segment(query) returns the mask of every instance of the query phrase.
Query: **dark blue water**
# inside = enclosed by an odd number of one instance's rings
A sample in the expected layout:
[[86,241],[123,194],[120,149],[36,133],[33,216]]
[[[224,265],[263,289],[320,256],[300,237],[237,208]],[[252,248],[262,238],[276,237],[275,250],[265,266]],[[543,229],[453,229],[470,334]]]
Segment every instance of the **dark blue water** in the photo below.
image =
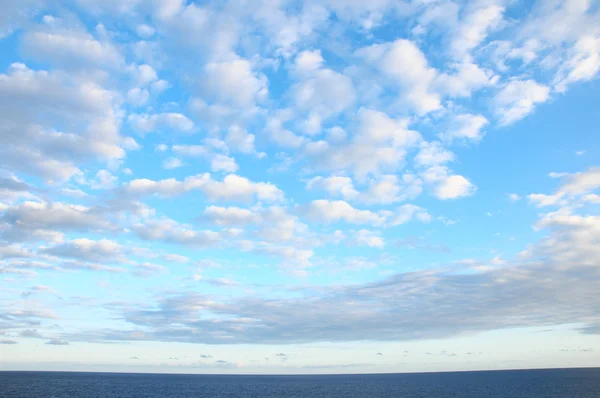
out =
[[475,397],[479,398],[506,397],[525,397],[530,398],[543,397],[600,398],[600,368],[592,369],[567,369],[407,374],[300,376],[231,376],[97,373],[47,372],[0,372],[0,396],[4,398],[21,397],[118,397],[122,398],[145,397],[371,397]]

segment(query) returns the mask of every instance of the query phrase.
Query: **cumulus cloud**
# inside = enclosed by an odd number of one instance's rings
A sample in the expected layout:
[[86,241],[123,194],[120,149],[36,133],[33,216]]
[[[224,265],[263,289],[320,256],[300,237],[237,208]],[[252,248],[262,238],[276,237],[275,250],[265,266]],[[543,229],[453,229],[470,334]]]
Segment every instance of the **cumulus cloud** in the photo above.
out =
[[452,52],[457,58],[466,56],[484,40],[489,31],[497,27],[503,20],[504,7],[501,1],[492,1],[488,2],[474,2],[471,6],[467,6],[462,19],[455,30],[450,44]]
[[157,131],[174,130],[180,132],[191,132],[194,128],[194,123],[184,115],[180,113],[162,113],[158,114],[154,114],[150,115],[146,114],[133,114],[129,115],[128,120],[132,127],[141,133],[147,133]]
[[495,112],[501,125],[507,125],[521,119],[534,110],[536,104],[545,102],[549,99],[550,91],[549,87],[538,83],[531,79],[529,80],[515,80],[508,82],[494,98]]
[[256,154],[260,157],[265,155],[262,153],[257,153],[255,146],[255,134],[250,134],[243,128],[237,125],[234,125],[229,128],[226,136],[225,141],[231,150],[238,152],[249,154]]
[[397,209],[391,216],[389,223],[393,226],[398,225],[404,224],[414,219],[425,223],[430,222],[432,218],[425,208],[410,204],[405,204]]
[[350,239],[350,245],[365,246],[382,249],[385,245],[385,241],[378,233],[364,229],[355,232],[354,236]]
[[212,157],[211,162],[211,170],[215,172],[221,171],[223,172],[227,172],[231,173],[237,171],[238,167],[234,158],[221,154],[217,154]]
[[184,166],[183,162],[179,159],[174,157],[170,157],[170,158],[165,159],[162,164],[162,168],[169,170],[175,169]]
[[218,225],[224,225],[228,226],[233,225],[242,225],[250,223],[256,220],[256,215],[251,210],[237,207],[230,207],[208,206],[203,213],[203,218]]
[[222,237],[218,232],[207,230],[203,230],[199,231],[192,228],[188,225],[183,225],[169,219],[164,219],[160,220],[149,220],[142,223],[134,224],[131,228],[140,238],[149,241],[159,241],[184,245],[195,247],[209,247],[214,246],[221,241]]
[[509,201],[514,202],[516,202],[520,200],[521,198],[518,194],[514,193],[507,194]]
[[[77,165],[95,160],[110,161],[121,159],[125,156],[125,149],[135,149],[137,145],[134,140],[120,136],[117,110],[118,100],[116,93],[103,88],[94,80],[71,75],[58,71],[33,70],[21,63],[13,63],[6,74],[0,74],[0,101],[2,105],[0,115],[5,122],[0,130],[4,144],[0,150],[4,165],[10,169],[41,177],[48,180],[62,180],[67,179],[81,172]],[[63,131],[54,129],[58,125],[64,127]]]
[[447,149],[439,142],[433,141],[435,142],[422,142],[419,151],[414,159],[416,165],[421,166],[435,166],[444,164],[452,161],[455,159],[455,155]]
[[347,170],[353,173],[358,179],[363,179],[370,175],[377,176],[385,172],[394,172],[402,165],[408,149],[417,145],[421,140],[421,136],[418,132],[408,129],[406,120],[395,119],[382,112],[369,109],[362,108],[358,111],[354,134],[350,141],[337,144],[330,144],[324,140],[313,143],[305,149],[307,156],[315,161],[318,168],[333,170]]
[[84,238],[79,238],[52,246],[40,249],[38,252],[41,254],[45,254],[57,257],[84,261],[85,262],[97,262],[101,263],[112,262],[124,262],[125,258],[123,254],[124,250],[122,246],[115,242],[107,239],[95,240]]
[[116,68],[124,66],[124,58],[117,47],[105,39],[99,40],[84,30],[57,27],[52,23],[38,26],[35,30],[26,32],[22,40],[22,45],[25,52],[35,59],[52,63],[66,69],[86,67]]
[[39,189],[19,179],[12,175],[7,176],[0,176],[0,201],[4,202],[7,205],[23,198],[35,198],[35,193],[39,191]]
[[268,80],[262,73],[256,71],[251,61],[237,57],[230,60],[208,62],[204,67],[204,72],[198,82],[198,95],[191,100],[190,108],[197,117],[208,123],[215,129],[219,129],[219,125],[228,122],[245,120],[258,113],[260,104],[268,98]]
[[333,70],[323,67],[324,61],[319,50],[315,51],[305,51],[298,54],[294,67],[300,81],[290,88],[290,93],[295,109],[302,112],[305,116],[300,128],[305,133],[311,135],[322,132],[322,123],[327,119],[338,114],[352,105],[356,99],[356,94],[350,78]]
[[432,187],[434,196],[441,200],[455,199],[473,195],[477,188],[466,178],[462,175],[454,174],[445,166],[434,166],[425,170],[422,174],[423,180]]
[[24,258],[29,257],[33,254],[29,249],[21,245],[13,244],[8,245],[3,245],[3,247],[0,247],[0,258],[1,260],[13,258]]
[[329,177],[315,177],[307,182],[306,186],[308,190],[318,189],[326,191],[331,196],[340,196],[347,200],[353,199],[359,196],[359,192],[355,188],[352,180],[350,177],[340,176],[331,176]]
[[27,201],[20,204],[7,208],[0,218],[0,236],[7,240],[29,240],[58,238],[61,231],[78,231],[82,232],[101,231],[116,231],[119,227],[106,219],[106,214],[94,208],[58,202],[33,202]]
[[370,204],[388,204],[402,201],[416,197],[422,192],[422,180],[411,174],[404,174],[401,179],[394,175],[384,175],[380,177],[369,180],[366,189],[361,192],[357,190],[352,179],[344,176],[316,177],[309,180],[306,185],[307,189],[312,190],[320,190],[325,191],[330,197],[340,197],[349,201],[355,201]]
[[[591,168],[586,171],[571,174],[567,173],[556,176],[562,180],[562,184],[554,194],[532,194],[528,195],[529,201],[535,204],[539,207],[564,204],[568,201],[578,198],[595,190],[600,188],[600,168]],[[593,203],[594,196],[585,195],[583,199]]]
[[259,182],[257,183],[251,181],[246,178],[233,174],[228,175],[221,181],[212,180],[210,174],[206,173],[188,177],[181,181],[174,179],[169,179],[156,181],[145,179],[141,179],[133,180],[123,185],[119,188],[118,193],[122,195],[136,197],[152,195],[157,195],[165,197],[180,195],[193,190],[199,190],[205,194],[210,200],[224,200],[247,201],[253,198],[270,202],[283,200],[283,192],[274,185],[270,183]]
[[479,141],[483,138],[484,132],[481,130],[489,123],[486,118],[480,115],[466,114],[459,114],[454,117],[447,131],[441,134],[441,138],[449,140],[456,140]]
[[424,114],[441,108],[441,97],[432,87],[437,74],[436,70],[430,66],[425,56],[413,41],[403,39],[399,39],[393,42],[382,44],[375,44],[359,50],[356,54],[372,65],[398,86],[402,96],[402,100],[420,114]]
[[134,265],[133,272],[136,276],[145,277],[153,276],[166,273],[168,272],[167,268],[161,265],[147,262],[142,263],[138,263]]
[[308,219],[315,222],[329,223],[341,221],[353,224],[382,224],[385,218],[369,210],[360,210],[353,207],[347,202],[340,200],[333,201],[325,200],[315,200],[306,205],[302,206],[300,211]]
[[90,186],[94,189],[104,189],[102,190],[113,188],[117,184],[118,178],[110,173],[108,170],[99,170],[96,174],[94,180],[90,181]]
[[39,12],[38,9],[42,1],[40,0],[6,0],[3,5],[3,12],[0,18],[0,40],[10,35],[15,29],[19,28],[22,24],[26,23],[29,18],[35,15]]

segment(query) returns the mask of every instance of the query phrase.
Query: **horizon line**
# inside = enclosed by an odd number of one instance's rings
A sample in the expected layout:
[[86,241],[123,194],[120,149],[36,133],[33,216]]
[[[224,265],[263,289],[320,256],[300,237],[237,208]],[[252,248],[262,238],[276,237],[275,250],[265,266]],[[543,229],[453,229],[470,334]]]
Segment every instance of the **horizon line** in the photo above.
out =
[[600,370],[600,365],[598,366],[589,366],[534,368],[517,368],[495,369],[461,370],[456,370],[401,372],[345,373],[291,373],[287,374],[283,373],[185,373],[155,372],[130,372],[124,371],[120,372],[106,371],[49,370],[8,370],[0,369],[0,373],[82,373],[105,374],[121,374],[144,375],[170,375],[193,376],[252,376],[259,377],[263,376],[267,377],[286,376],[363,376],[408,375],[429,374],[462,373],[473,373],[477,372],[481,373],[511,371],[540,371],[563,370]]

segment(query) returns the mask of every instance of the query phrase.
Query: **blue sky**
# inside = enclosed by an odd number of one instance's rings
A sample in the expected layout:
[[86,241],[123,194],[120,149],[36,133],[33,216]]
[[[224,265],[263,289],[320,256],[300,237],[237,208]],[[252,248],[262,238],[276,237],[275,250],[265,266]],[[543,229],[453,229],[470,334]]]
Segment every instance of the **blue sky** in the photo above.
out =
[[600,262],[600,165],[600,111],[600,10],[598,1],[471,1],[431,0],[224,1],[145,0],[7,1],[0,13],[0,243],[0,368],[5,369],[90,370],[210,373],[353,373],[582,366],[598,365],[600,350]]

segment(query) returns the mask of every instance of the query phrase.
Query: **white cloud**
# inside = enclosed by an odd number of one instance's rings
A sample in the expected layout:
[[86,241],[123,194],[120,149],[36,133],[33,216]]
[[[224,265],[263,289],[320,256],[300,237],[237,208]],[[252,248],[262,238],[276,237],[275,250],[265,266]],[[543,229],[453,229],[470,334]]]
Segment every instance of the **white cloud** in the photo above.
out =
[[326,191],[332,197],[340,196],[347,200],[351,200],[359,196],[359,192],[355,190],[353,182],[350,177],[338,176],[333,176],[329,177],[315,177],[308,181],[306,185],[306,189],[312,190],[317,189]]
[[168,273],[168,269],[162,265],[146,262],[143,263],[138,263],[134,265],[133,273],[138,276],[144,277],[155,276],[153,275]]
[[361,108],[358,112],[354,126],[355,131],[350,142],[331,145],[324,141],[313,143],[312,152],[306,154],[314,159],[318,168],[333,170],[350,170],[358,179],[363,179],[369,175],[377,176],[385,172],[396,172],[403,163],[407,150],[417,145],[421,140],[420,134],[407,128],[407,121],[394,119],[382,112]]
[[218,225],[223,225],[227,226],[248,224],[256,221],[257,217],[251,210],[237,207],[231,207],[209,206],[204,211],[202,217]]
[[549,99],[550,89],[546,86],[538,83],[533,80],[514,80],[507,83],[495,97],[493,101],[495,108],[495,112],[501,125],[507,125],[521,119],[533,111],[536,104],[545,102]]
[[113,241],[105,239],[97,240],[92,240],[84,238],[80,238],[69,241],[53,246],[41,249],[40,253],[63,258],[79,260],[87,262],[98,262],[102,263],[111,262],[124,262],[125,258],[123,254],[123,247],[117,243]]
[[174,157],[170,157],[170,158],[165,159],[162,164],[162,168],[169,170],[175,169],[184,166],[183,162],[179,159]]
[[90,186],[94,189],[100,189],[104,190],[112,188],[118,183],[118,178],[110,173],[108,170],[99,170],[96,174],[94,180],[90,181]]
[[464,114],[460,114],[453,117],[448,130],[440,134],[440,137],[447,140],[468,140],[476,142],[481,140],[484,135],[483,128],[488,124],[488,120],[481,115],[475,115],[466,113]]
[[[172,149],[175,153],[186,156],[204,156],[208,154],[209,150],[205,146],[201,145],[172,145]],[[165,148],[166,150],[166,145]]]
[[138,87],[130,89],[127,93],[126,97],[128,102],[132,105],[138,107],[143,105],[147,103],[149,99],[150,95],[148,91]]
[[259,110],[258,105],[268,98],[268,80],[263,74],[255,71],[251,62],[241,58],[236,58],[231,60],[207,63],[198,83],[198,95],[193,98],[190,103],[190,109],[200,118],[217,130],[221,129],[223,124],[244,120],[253,117]]
[[368,204],[377,204],[381,205],[399,202],[415,198],[421,194],[422,190],[422,180],[412,174],[404,173],[401,179],[394,175],[384,175],[377,179],[371,180],[368,185],[368,189],[361,194],[358,200]]
[[2,13],[0,13],[0,39],[6,38],[16,29],[26,22],[28,18],[30,18],[38,13],[39,6],[44,3],[40,0],[5,0],[2,5]]
[[376,232],[364,229],[355,232],[353,237],[350,239],[350,245],[365,246],[381,249],[385,247],[385,242],[383,238]]
[[579,195],[596,189],[600,187],[600,168],[594,167],[596,168],[591,168],[584,172],[580,172],[566,175],[564,182],[559,191],[561,194],[574,195]]
[[37,197],[32,193],[38,191],[37,188],[19,179],[13,175],[9,175],[4,178],[0,173],[0,210],[3,210],[3,207],[13,203],[18,200],[23,198],[34,199]]
[[499,1],[491,1],[489,2],[475,2],[467,6],[465,11],[463,11],[466,15],[460,22],[455,31],[451,40],[450,49],[455,57],[461,58],[469,55],[472,50],[482,43],[490,31],[495,28],[502,22],[503,18],[504,8]]
[[[3,140],[0,154],[6,167],[51,180],[67,179],[80,172],[77,163],[82,162],[119,160],[125,156],[124,147],[134,148],[135,141],[122,137],[119,132],[119,125],[116,93],[104,89],[95,82],[84,77],[69,75],[61,72],[35,71],[20,63],[11,64],[8,74],[0,74],[0,116],[4,120],[0,130]],[[54,128],[59,125],[66,130],[58,131]]]
[[153,36],[155,32],[155,29],[151,26],[145,24],[141,24],[136,26],[136,31],[137,35],[143,38],[147,38]]
[[589,193],[600,188],[600,168],[591,168],[586,171],[572,174],[566,173],[555,173],[555,178],[562,178],[562,183],[558,190],[553,194],[549,195],[543,194],[532,194],[528,195],[528,199],[539,207],[564,204],[568,201]]
[[439,91],[452,97],[470,97],[473,92],[484,87],[494,85],[499,77],[494,75],[491,71],[482,69],[476,64],[469,62],[463,62],[453,66],[454,74],[443,73],[438,75],[436,79],[435,84]]
[[429,65],[425,56],[413,42],[403,39],[399,39],[393,42],[382,44],[375,44],[357,51],[357,55],[365,60],[399,86],[404,102],[414,108],[417,113],[424,114],[441,108],[440,95],[432,89],[432,85],[437,75],[437,71]]
[[571,84],[575,82],[590,80],[596,76],[600,70],[600,35],[596,37],[590,35],[581,37],[569,52],[567,60],[561,65],[554,82],[556,90],[560,92],[566,91],[567,85]]
[[215,172],[219,171],[228,172],[233,172],[237,171],[238,167],[234,158],[219,154],[217,154],[212,157],[211,162],[211,170]]
[[150,115],[146,114],[130,114],[128,118],[129,123],[133,126],[133,128],[142,133],[146,133],[168,129],[171,129],[182,132],[191,132],[194,128],[194,123],[184,115],[179,113],[161,113],[159,114],[154,114]]
[[[243,127],[236,125],[232,125],[228,130],[225,140],[226,144],[234,151],[248,154],[252,154],[257,153],[255,146],[255,134],[249,134]],[[266,155],[262,153],[260,154],[256,154],[260,157]]]
[[124,59],[117,47],[106,41],[98,41],[85,31],[62,29],[39,29],[41,30],[26,32],[23,38],[23,46],[26,52],[36,59],[54,63],[66,69],[70,69],[75,67],[98,67],[117,68],[124,65]]
[[83,192],[82,190],[76,189],[67,188],[64,188],[60,189],[59,193],[63,195],[78,198],[82,198],[87,196],[87,193]]
[[169,253],[170,254],[165,254],[160,257],[166,261],[180,263],[184,264],[189,262],[191,260],[187,257],[182,255]]
[[154,82],[158,79],[157,73],[155,69],[151,66],[147,64],[142,64],[140,65],[134,65],[131,67],[131,71],[137,84],[141,86],[145,86]]
[[255,195],[258,200],[271,201],[269,202],[282,200],[284,195],[274,184],[264,182],[254,183],[245,178],[232,174],[225,177],[221,183],[210,179],[202,189],[207,196],[213,200],[246,200]]
[[150,85],[151,89],[151,92],[155,94],[159,94],[171,87],[171,84],[165,80],[160,79],[154,82]]
[[292,117],[290,110],[276,112],[277,114],[269,117],[266,123],[265,130],[272,142],[280,146],[287,148],[296,148],[300,147],[307,142],[307,138],[298,136],[288,129],[284,127],[284,123]]
[[595,204],[600,204],[600,195],[596,194],[588,194],[582,196],[582,200],[585,202]]
[[329,11],[325,8],[324,4],[318,3],[308,3],[299,8],[291,7],[290,9],[289,4],[267,1],[260,1],[253,4],[249,11],[251,15],[252,20],[257,22],[262,35],[266,37],[268,41],[268,47],[273,47],[277,56],[281,56],[287,59],[293,55],[302,40],[309,38],[317,28],[325,24],[329,17]]
[[446,163],[451,162],[455,159],[455,155],[450,151],[443,147],[443,145],[439,142],[433,141],[435,142],[422,142],[419,151],[414,159],[415,163],[419,166],[430,166],[441,165]]
[[530,194],[526,196],[532,204],[533,203],[538,207],[550,206],[560,204],[564,203],[561,201],[559,196],[542,194]]
[[178,195],[194,190],[200,190],[211,200],[228,200],[247,201],[255,197],[259,200],[270,201],[278,201],[282,200],[284,196],[283,192],[274,185],[270,183],[259,182],[257,183],[251,181],[246,178],[233,174],[226,176],[222,182],[212,180],[210,174],[205,173],[188,177],[182,181],[171,179],[156,181],[145,179],[139,179],[133,180],[121,186],[120,190],[122,194],[133,196],[156,195],[167,197]]
[[156,195],[168,197],[182,194],[191,190],[198,189],[206,184],[211,179],[210,174],[205,173],[187,177],[184,181],[179,181],[175,179],[168,179],[157,181],[146,179],[135,179],[124,184],[120,187],[120,191],[125,195],[135,196]]
[[378,26],[384,21],[386,16],[390,16],[401,15],[404,10],[405,4],[391,0],[375,0],[368,2],[357,0],[328,0],[325,2],[335,13],[336,17],[347,23],[358,25],[361,29],[368,30],[372,29]]
[[304,114],[300,128],[305,134],[313,135],[322,132],[322,124],[325,120],[338,114],[348,108],[355,102],[356,94],[350,79],[344,75],[327,68],[322,67],[323,60],[319,51],[310,52],[304,51],[298,55],[294,68],[299,73],[300,81],[290,88],[290,93],[295,108]]
[[421,222],[427,223],[431,221],[432,218],[425,208],[410,204],[405,204],[398,208],[390,217],[389,221],[389,225],[394,226],[404,224],[409,222],[415,219]]
[[[587,0],[577,1],[548,0],[536,3],[521,30],[519,33],[521,37],[529,38],[534,37],[541,41],[544,45],[557,45],[575,41],[582,36],[593,32],[598,33],[597,20],[598,15],[591,2]],[[547,29],[550,25],[553,29]]]
[[383,175],[377,178],[370,179],[365,190],[360,193],[356,188],[351,178],[343,176],[315,177],[309,180],[306,185],[307,189],[312,190],[322,190],[328,193],[329,197],[340,197],[346,200],[359,202],[369,204],[388,204],[398,202],[417,197],[422,191],[422,180],[411,174],[404,174],[401,179],[394,175]]
[[106,215],[93,208],[58,202],[51,203],[26,201],[17,205],[6,208],[0,219],[0,235],[7,240],[31,240],[46,239],[53,240],[62,238],[61,231],[77,231],[81,232],[102,231],[114,231],[119,228],[107,219]]
[[164,219],[162,220],[151,220],[133,225],[131,229],[142,239],[150,241],[162,241],[168,243],[173,243],[190,246],[198,248],[212,247],[219,243],[222,239],[221,235],[216,232],[208,230],[197,231],[186,225],[182,225],[170,219]]
[[474,194],[477,188],[467,179],[461,175],[454,174],[445,166],[433,166],[424,171],[422,174],[424,181],[432,186],[434,196],[442,200],[462,198]]
[[204,69],[205,75],[203,79],[202,86],[203,90],[211,97],[215,99],[215,101],[241,107],[245,107],[254,106],[255,102],[265,100],[268,94],[267,81],[264,76],[254,72],[250,61],[243,59],[238,59],[227,62],[215,62],[207,64]]
[[519,201],[521,198],[518,194],[514,193],[511,193],[507,195],[509,200],[510,201],[514,203],[515,202]]
[[518,60],[525,66],[526,66],[538,57],[540,49],[540,41],[534,37],[526,40],[520,47],[516,44],[512,42],[504,40],[496,40],[488,44],[488,46],[491,50],[491,59],[496,64],[496,68],[501,71],[509,71],[510,69],[505,62],[508,61]]
[[30,257],[34,254],[29,250],[21,245],[11,244],[9,245],[3,245],[0,249],[0,260],[15,258],[25,258]]
[[536,230],[549,229],[551,233],[535,245],[521,254],[526,257],[537,256],[545,259],[550,258],[561,270],[572,270],[578,267],[597,267],[600,256],[600,251],[597,241],[600,234],[600,217],[593,215],[586,215],[574,214],[572,209],[564,208],[544,215],[534,226]]
[[341,221],[354,224],[373,224],[377,225],[383,223],[384,218],[376,213],[366,210],[360,210],[353,207],[347,202],[340,200],[333,201],[325,200],[314,200],[308,204],[301,206],[300,211],[305,217],[314,222],[331,223]]
[[313,73],[322,68],[324,60],[320,51],[318,50],[310,51],[306,50],[299,53],[296,57],[294,64],[295,71],[301,74],[309,74]]

